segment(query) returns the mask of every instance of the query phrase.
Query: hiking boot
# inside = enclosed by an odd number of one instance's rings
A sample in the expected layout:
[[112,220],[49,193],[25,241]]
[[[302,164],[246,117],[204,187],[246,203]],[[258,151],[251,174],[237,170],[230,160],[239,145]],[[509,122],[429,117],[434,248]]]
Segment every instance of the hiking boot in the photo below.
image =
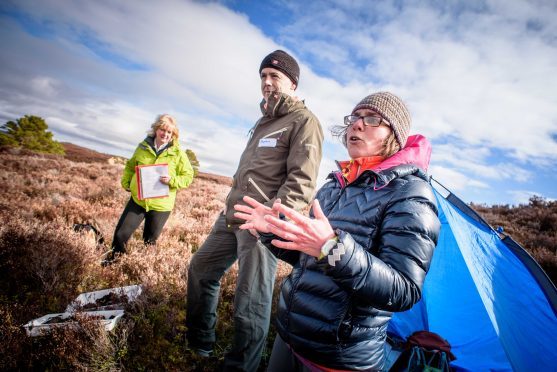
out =
[[101,260],[101,263],[100,263],[102,267],[107,267],[113,264],[115,260],[113,259],[107,259],[109,258]]
[[105,258],[101,260],[101,265],[102,267],[106,267],[111,265],[116,262],[120,254],[111,250],[104,254],[105,256]]
[[194,349],[190,349],[192,353],[200,357],[205,358],[211,357],[213,354],[213,350],[211,349],[193,348]]
[[212,356],[214,351],[213,350],[213,344],[211,343],[195,342],[190,342],[188,341],[187,349],[191,351],[194,355],[205,358]]

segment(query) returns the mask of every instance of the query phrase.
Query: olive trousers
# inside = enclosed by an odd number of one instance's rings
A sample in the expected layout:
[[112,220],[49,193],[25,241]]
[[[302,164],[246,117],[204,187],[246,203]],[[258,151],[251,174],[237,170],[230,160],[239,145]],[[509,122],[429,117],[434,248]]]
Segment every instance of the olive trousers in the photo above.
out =
[[224,359],[224,371],[257,371],[269,328],[273,289],[277,264],[277,260],[267,248],[247,231],[227,226],[225,217],[222,213],[217,219],[207,239],[194,255],[188,268],[187,309],[186,320],[188,345],[202,345],[204,349],[211,349],[215,342],[215,326],[218,318],[216,313],[220,288],[220,280],[226,271],[238,260],[238,274],[234,302],[234,336],[232,344]]

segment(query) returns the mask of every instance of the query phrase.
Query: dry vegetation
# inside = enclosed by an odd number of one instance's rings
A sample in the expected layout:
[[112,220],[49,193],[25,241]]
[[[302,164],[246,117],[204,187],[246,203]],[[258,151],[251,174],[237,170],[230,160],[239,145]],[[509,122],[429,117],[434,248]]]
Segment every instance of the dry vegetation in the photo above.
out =
[[[110,243],[115,225],[129,195],[118,186],[123,167],[119,162],[108,162],[109,156],[73,147],[66,157],[39,155],[20,150],[0,149],[0,217],[3,222],[0,226],[0,359],[0,370],[58,370],[62,369],[95,371],[134,370],[209,371],[215,370],[231,337],[231,319],[236,267],[232,268],[223,279],[219,311],[218,340],[215,358],[199,360],[185,349],[185,315],[186,269],[192,254],[204,240],[223,204],[230,185],[230,178],[201,173],[189,189],[179,192],[176,206],[156,247],[143,247],[139,229],[128,245],[129,253],[118,263],[108,268],[99,266],[99,258],[106,248],[84,234],[73,232],[74,223],[92,223]],[[140,283],[145,287],[139,301],[127,305],[125,318],[113,332],[105,333],[96,324],[84,321],[80,329],[57,331],[48,336],[32,338],[26,336],[21,324],[48,313],[62,312],[70,301],[83,292]],[[501,225],[520,242],[525,243],[556,282],[556,257],[557,203],[538,201],[529,206],[524,206],[526,214],[520,215],[511,207],[483,208],[480,212],[495,226]],[[277,283],[290,271],[283,263],[277,276]],[[265,351],[261,370],[265,366],[270,348]]]
[[[110,163],[94,154],[68,152],[68,156],[79,161],[52,155],[37,155],[24,150],[0,149],[0,217],[3,222],[0,231],[0,370],[144,370],[211,371],[215,370],[231,337],[231,319],[236,267],[232,268],[223,280],[219,310],[218,339],[215,358],[199,360],[185,349],[185,315],[186,269],[192,254],[204,240],[223,204],[231,182],[230,178],[200,173],[189,189],[179,191],[176,206],[156,247],[144,247],[141,241],[141,230],[137,231],[128,244],[129,252],[120,262],[108,268],[101,268],[99,258],[107,248],[72,228],[75,223],[92,223],[110,244],[116,223],[129,196],[118,184],[124,165]],[[125,318],[113,332],[100,331],[96,325],[85,322],[81,330],[60,330],[44,337],[27,337],[21,325],[48,313],[63,312],[67,304],[82,292],[140,283],[144,285],[144,292],[139,301],[128,305]],[[283,264],[277,276],[277,282],[290,270]]]
[[472,205],[472,207],[486,219],[492,227],[502,227],[504,233],[509,235],[526,249],[530,254],[541,266],[554,284],[557,284],[557,200],[550,201],[535,196],[529,199],[529,203],[517,206],[501,205],[495,205],[490,207],[479,205]]

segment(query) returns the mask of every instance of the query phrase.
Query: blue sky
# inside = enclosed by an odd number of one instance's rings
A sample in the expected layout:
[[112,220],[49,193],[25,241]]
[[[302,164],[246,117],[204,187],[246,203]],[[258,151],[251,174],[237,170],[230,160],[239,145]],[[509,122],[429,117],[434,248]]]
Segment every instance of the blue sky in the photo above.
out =
[[[0,3],[0,119],[2,123],[30,113],[45,118],[56,139],[75,143],[103,152],[129,157],[157,114],[166,112],[177,116],[184,146],[197,152],[202,171],[232,176],[247,139],[247,133],[259,115],[260,94],[258,68],[262,57],[276,49],[285,49],[297,58],[302,68],[298,95],[319,118],[325,131],[339,122],[361,98],[375,91],[388,90],[402,97],[413,115],[412,133],[424,134],[434,144],[429,173],[467,202],[494,204],[519,204],[534,194],[557,200],[557,2],[543,0],[521,1],[266,1],[120,1],[17,0]],[[320,184],[334,167],[334,159],[346,159],[346,149],[327,134],[320,174]]]

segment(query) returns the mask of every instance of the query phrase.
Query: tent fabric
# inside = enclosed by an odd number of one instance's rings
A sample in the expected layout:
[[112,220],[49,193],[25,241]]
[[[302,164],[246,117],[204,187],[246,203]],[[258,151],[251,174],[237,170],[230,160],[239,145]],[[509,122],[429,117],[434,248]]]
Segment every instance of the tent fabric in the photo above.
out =
[[405,339],[415,331],[426,330],[437,333],[449,341],[457,358],[450,364],[455,370],[470,371],[525,371],[536,370],[557,371],[557,321],[555,300],[557,291],[543,271],[526,251],[510,238],[504,240],[475,212],[452,194],[446,199],[434,189],[438,202],[441,231],[430,269],[425,281],[421,301],[408,311],[394,314],[389,326],[389,333],[396,337]]

